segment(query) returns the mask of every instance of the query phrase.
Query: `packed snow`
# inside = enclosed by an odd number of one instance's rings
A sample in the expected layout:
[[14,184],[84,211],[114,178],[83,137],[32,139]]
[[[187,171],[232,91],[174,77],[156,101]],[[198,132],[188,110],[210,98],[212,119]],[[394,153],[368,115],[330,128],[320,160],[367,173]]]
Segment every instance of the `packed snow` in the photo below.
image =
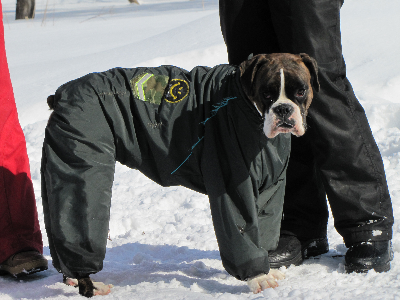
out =
[[[91,72],[117,67],[156,66],[163,64],[170,64],[189,69],[197,65],[213,66],[227,62],[226,50],[220,30],[217,0],[139,0],[140,5],[132,4],[125,0],[36,0],[36,19],[15,21],[15,0],[2,0],[7,55],[21,124],[25,132],[44,243],[44,254],[50,263],[49,270],[20,279],[4,276],[0,277],[0,299],[82,299],[77,289],[61,284],[62,277],[52,266],[44,225],[40,193],[40,159],[45,125],[50,113],[45,100],[61,84]],[[238,281],[227,273],[222,266],[212,223],[207,197],[182,187],[162,188],[136,171],[117,164],[113,192],[109,238],[103,271],[91,277],[95,280],[115,285],[111,293],[100,299],[265,299],[400,299],[400,223],[396,220],[393,229],[393,244],[395,255],[390,272],[384,273],[344,274],[344,256],[346,249],[330,218],[328,229],[330,251],[322,256],[307,260],[301,265],[281,269],[286,275],[286,279],[279,281],[280,286],[255,295],[250,293],[245,282]],[[396,218],[400,213],[400,35],[399,0],[346,0],[342,10],[342,25],[343,49],[348,69],[348,76],[365,110],[383,157]]]

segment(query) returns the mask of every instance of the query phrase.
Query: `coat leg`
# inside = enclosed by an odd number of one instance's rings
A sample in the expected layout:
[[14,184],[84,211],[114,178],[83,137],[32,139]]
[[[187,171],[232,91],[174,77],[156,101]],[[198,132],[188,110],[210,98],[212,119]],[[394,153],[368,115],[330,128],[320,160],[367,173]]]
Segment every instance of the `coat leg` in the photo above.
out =
[[42,195],[45,217],[45,222],[54,266],[66,276],[74,278],[80,277],[85,274],[95,273],[101,270],[105,254],[110,213],[111,192],[115,166],[115,149],[113,135],[101,108],[100,100],[88,80],[87,76],[62,86],[56,93],[56,107],[49,120],[46,130],[43,148],[42,170],[42,180],[44,185],[42,189]]

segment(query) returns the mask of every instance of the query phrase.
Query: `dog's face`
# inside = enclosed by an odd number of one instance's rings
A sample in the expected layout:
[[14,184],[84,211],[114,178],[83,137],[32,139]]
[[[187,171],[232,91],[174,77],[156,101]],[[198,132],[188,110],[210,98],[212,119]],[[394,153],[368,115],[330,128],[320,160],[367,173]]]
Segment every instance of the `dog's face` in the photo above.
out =
[[268,138],[272,138],[276,136],[280,133],[291,133],[297,136],[301,136],[305,133],[306,127],[306,118],[313,96],[313,92],[312,85],[319,92],[319,85],[317,71],[317,62],[306,54],[295,55],[291,54],[260,54],[247,61],[240,64],[241,83],[244,91],[248,98],[255,106],[264,119],[264,133]]

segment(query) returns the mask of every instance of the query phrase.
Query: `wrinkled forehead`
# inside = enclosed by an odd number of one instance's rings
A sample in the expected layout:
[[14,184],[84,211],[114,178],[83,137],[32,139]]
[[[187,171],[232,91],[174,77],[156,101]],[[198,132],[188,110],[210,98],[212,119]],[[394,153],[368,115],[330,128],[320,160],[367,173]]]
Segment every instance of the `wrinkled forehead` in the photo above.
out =
[[289,60],[285,61],[272,61],[263,65],[260,70],[259,74],[266,85],[270,89],[279,90],[284,79],[285,86],[288,88],[299,88],[303,86],[309,85],[311,77],[309,72],[307,68],[302,61]]
[[263,65],[260,71],[265,77],[263,78],[269,78],[274,81],[275,80],[280,80],[281,74],[282,74],[281,69],[285,75],[285,79],[298,79],[304,82],[309,82],[311,78],[310,74],[308,69],[302,61],[288,60],[283,61],[272,61]]

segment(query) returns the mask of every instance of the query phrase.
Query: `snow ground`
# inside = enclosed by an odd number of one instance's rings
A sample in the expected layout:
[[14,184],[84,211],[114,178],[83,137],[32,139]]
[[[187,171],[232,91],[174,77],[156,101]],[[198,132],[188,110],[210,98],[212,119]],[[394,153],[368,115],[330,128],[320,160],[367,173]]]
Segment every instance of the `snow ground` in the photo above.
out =
[[[109,241],[103,271],[93,276],[95,280],[114,284],[113,292],[101,299],[265,299],[400,299],[400,223],[396,220],[393,228],[395,257],[390,272],[379,274],[372,271],[366,274],[344,274],[344,260],[342,256],[346,251],[342,238],[336,232],[330,218],[328,233],[330,248],[329,253],[307,261],[302,266],[285,268],[286,279],[281,281],[278,288],[255,295],[249,293],[246,284],[231,277],[222,267],[212,224],[207,197],[181,187],[162,188],[134,170],[118,165],[113,190]],[[44,129],[49,113],[45,100],[59,85],[93,71],[102,71],[115,67],[156,66],[163,64],[172,64],[188,69],[198,65],[212,66],[227,62],[226,51],[220,31],[217,0],[139,0],[141,5],[130,4],[125,0],[37,0],[36,16],[34,20],[15,21],[15,0],[3,0],[3,14],[8,60],[21,124],[25,132],[45,248],[45,256],[50,259],[41,206],[39,170]],[[383,156],[396,218],[400,213],[400,100],[398,93],[400,86],[400,38],[398,34],[400,2],[396,0],[346,0],[342,12],[343,47],[348,69],[348,75],[365,109],[377,142]],[[0,277],[0,299],[81,299],[77,290],[61,284],[61,275],[51,266],[49,270],[18,280],[8,277]]]

